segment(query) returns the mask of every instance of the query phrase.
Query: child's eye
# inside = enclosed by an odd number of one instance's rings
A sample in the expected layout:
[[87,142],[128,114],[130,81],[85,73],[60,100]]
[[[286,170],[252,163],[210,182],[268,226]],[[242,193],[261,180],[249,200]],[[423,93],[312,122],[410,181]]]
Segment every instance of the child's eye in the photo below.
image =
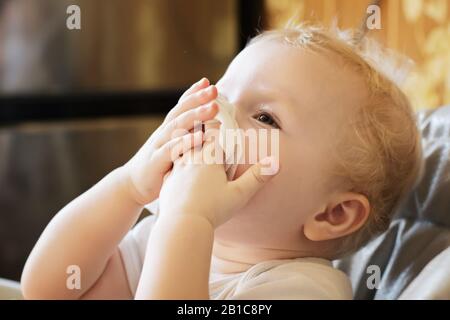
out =
[[278,124],[276,122],[271,115],[265,112],[262,112],[253,117],[260,122],[271,126],[275,128],[279,128]]

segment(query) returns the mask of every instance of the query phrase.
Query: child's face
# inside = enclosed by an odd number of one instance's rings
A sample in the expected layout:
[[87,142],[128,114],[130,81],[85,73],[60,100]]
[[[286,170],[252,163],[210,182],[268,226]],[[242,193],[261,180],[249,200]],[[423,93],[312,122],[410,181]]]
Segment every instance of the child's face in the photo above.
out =
[[[347,126],[347,119],[354,106],[364,99],[364,88],[358,77],[329,56],[308,51],[275,41],[264,40],[249,46],[236,57],[221,80],[217,84],[218,90],[231,102],[237,106],[236,116],[240,129],[259,128],[273,129],[272,120],[266,116],[270,115],[279,127],[279,172],[243,209],[236,213],[232,219],[217,229],[216,240],[228,244],[237,244],[253,247],[290,250],[305,250],[305,240],[302,227],[308,216],[323,210],[330,196],[335,190],[335,182],[331,173],[335,166],[334,149],[341,130]],[[237,176],[241,175],[249,165],[239,165]]]

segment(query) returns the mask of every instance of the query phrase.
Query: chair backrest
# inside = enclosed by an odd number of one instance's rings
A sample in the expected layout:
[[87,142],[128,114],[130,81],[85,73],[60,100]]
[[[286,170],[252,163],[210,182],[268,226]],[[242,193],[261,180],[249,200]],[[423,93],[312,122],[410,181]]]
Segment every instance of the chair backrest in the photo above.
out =
[[[418,125],[422,133],[422,137],[425,163],[423,176],[416,187],[408,196],[396,212],[388,230],[373,240],[369,244],[352,255],[340,260],[335,261],[335,265],[349,275],[352,281],[355,299],[395,299],[400,298],[403,292],[409,298],[443,297],[438,291],[446,289],[441,286],[436,286],[436,295],[431,286],[426,287],[430,294],[426,296],[413,296],[411,289],[407,289],[409,285],[418,286],[420,281],[427,281],[430,285],[436,282],[434,277],[446,277],[438,272],[429,272],[430,269],[447,265],[447,274],[446,281],[450,283],[450,267],[449,254],[437,257],[438,262],[432,260],[450,247],[450,106],[428,111],[418,112]],[[380,272],[379,282],[375,284],[376,274]],[[427,272],[421,273],[428,266]]]
[[0,278],[0,300],[22,300],[23,298],[20,288],[20,284],[18,282],[4,279]]

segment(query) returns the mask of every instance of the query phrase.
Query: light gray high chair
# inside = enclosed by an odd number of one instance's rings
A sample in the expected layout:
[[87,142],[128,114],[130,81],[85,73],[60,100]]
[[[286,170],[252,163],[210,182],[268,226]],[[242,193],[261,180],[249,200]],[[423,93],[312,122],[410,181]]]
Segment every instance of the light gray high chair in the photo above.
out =
[[[425,162],[423,175],[417,186],[410,194],[397,211],[387,231],[356,253],[334,263],[350,276],[353,286],[355,299],[450,299],[450,106],[434,110],[418,112],[418,123],[422,134],[424,162]],[[377,266],[381,273],[380,281],[376,289],[366,283],[373,272],[368,272],[368,266]]]
[[20,288],[20,284],[18,282],[9,280],[3,279],[0,278],[0,300],[19,300],[23,299]]

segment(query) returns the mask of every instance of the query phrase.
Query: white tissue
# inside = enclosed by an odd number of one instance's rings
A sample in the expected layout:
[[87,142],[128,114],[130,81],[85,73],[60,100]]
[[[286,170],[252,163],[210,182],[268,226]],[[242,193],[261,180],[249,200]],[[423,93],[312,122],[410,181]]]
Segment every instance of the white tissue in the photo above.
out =
[[[219,106],[219,111],[215,118],[220,124],[219,132],[220,136],[219,143],[225,154],[225,169],[228,180],[232,180],[236,172],[237,166],[243,155],[243,150],[238,144],[242,142],[242,137],[235,116],[235,106],[228,102],[226,98],[219,94],[216,101]],[[146,209],[155,214],[159,214],[159,199],[157,199],[145,206]],[[237,130],[234,131],[236,139],[227,139],[227,130]]]
[[[232,180],[235,174],[238,164],[242,157],[243,151],[239,144],[242,139],[238,124],[235,118],[236,111],[234,105],[228,102],[226,98],[219,94],[218,98],[216,100],[219,106],[219,111],[215,118],[217,120],[221,123],[220,128],[220,136],[219,143],[225,154],[225,169],[227,174],[228,180]],[[234,139],[227,139],[227,131],[229,130],[233,130],[228,137],[232,138]]]

